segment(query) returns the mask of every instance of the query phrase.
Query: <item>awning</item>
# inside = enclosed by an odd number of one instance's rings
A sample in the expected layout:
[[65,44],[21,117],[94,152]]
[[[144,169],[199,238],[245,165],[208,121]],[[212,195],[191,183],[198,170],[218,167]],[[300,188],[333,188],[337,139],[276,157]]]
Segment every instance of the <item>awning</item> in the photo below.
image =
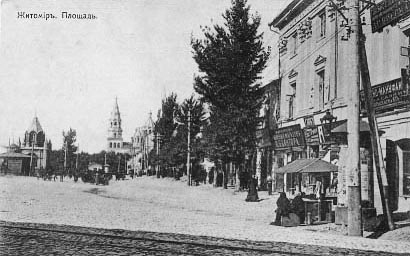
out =
[[[338,126],[332,129],[331,133],[347,133],[347,120]],[[370,132],[370,127],[368,123],[364,121],[360,121],[360,132]],[[385,133],[384,132],[384,131],[379,129],[379,134]]]
[[[0,158],[31,158],[31,156],[30,155],[26,155],[21,153],[13,152],[6,152],[8,153],[4,153],[0,154]],[[33,157],[37,157],[34,153],[33,156]]]
[[289,164],[280,168],[275,172],[278,173],[296,173],[300,172],[305,173],[310,173],[331,172],[335,172],[339,169],[338,168],[337,166],[330,163],[322,160],[318,158],[315,158],[311,159],[300,159],[296,160]]

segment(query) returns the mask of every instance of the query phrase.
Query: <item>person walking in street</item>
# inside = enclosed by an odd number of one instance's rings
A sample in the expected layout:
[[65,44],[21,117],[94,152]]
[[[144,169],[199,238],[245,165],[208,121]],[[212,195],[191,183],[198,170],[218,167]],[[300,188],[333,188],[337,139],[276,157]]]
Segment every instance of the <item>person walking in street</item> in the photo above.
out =
[[272,184],[273,180],[271,176],[269,175],[267,178],[267,179],[268,195],[272,195]]
[[248,193],[246,200],[248,202],[258,202],[259,199],[257,189],[257,179],[254,175],[250,180],[249,184],[249,188]]

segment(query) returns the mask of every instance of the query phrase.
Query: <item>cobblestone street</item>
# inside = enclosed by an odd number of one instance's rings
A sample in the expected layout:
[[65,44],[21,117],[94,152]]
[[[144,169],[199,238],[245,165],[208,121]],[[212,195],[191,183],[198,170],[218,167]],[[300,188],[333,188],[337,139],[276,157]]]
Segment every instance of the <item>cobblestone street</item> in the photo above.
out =
[[119,230],[111,230],[60,225],[25,223],[0,222],[1,237],[0,242],[0,255],[7,255],[370,255],[384,255],[407,255],[389,253],[349,249],[278,242],[260,242],[187,235],[178,234]]
[[[98,186],[66,180],[62,182],[50,182],[24,177],[0,177],[0,226],[3,226],[3,250],[9,250],[6,254],[20,255],[23,251],[43,248],[51,253],[60,248],[75,248],[73,254],[77,255],[89,249],[96,252],[104,247],[104,253],[109,251],[118,252],[140,250],[139,255],[148,248],[153,249],[152,245],[146,246],[146,240],[161,239],[165,242],[159,244],[161,249],[172,247],[176,254],[180,254],[187,248],[194,248],[189,253],[204,253],[211,247],[212,253],[252,255],[271,253],[290,253],[315,255],[319,253],[344,254],[350,251],[371,251],[385,256],[387,252],[394,253],[410,253],[410,244],[405,240],[392,239],[388,240],[349,237],[333,231],[331,226],[322,225],[287,228],[269,225],[273,217],[275,197],[270,197],[262,191],[259,196],[263,200],[257,203],[245,203],[246,193],[234,193],[230,190],[216,189],[211,186],[186,187],[185,182],[178,182],[168,179],[160,179],[149,177],[113,182],[108,186]],[[116,235],[114,242],[104,242],[102,246],[87,242],[96,239],[95,234]],[[7,227],[8,223],[26,228],[36,228],[28,231]],[[40,232],[38,229],[60,230],[51,236],[46,232]],[[112,241],[112,237],[98,237]],[[200,244],[186,244],[193,241]],[[40,243],[34,247],[30,243]],[[79,241],[74,247],[73,241]],[[368,252],[363,255],[375,255]],[[250,252],[255,247],[260,249]],[[76,233],[70,235],[68,231]],[[172,252],[167,249],[166,254]],[[247,241],[260,241],[254,243]],[[124,230],[118,232],[112,230]]]

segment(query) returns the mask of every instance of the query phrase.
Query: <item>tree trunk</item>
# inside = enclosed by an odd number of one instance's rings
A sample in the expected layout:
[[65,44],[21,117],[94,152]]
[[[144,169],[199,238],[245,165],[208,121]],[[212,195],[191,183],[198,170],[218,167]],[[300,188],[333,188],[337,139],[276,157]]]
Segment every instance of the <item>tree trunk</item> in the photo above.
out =
[[239,192],[240,190],[240,180],[239,176],[240,168],[238,168],[236,164],[234,164],[235,174],[235,192]]

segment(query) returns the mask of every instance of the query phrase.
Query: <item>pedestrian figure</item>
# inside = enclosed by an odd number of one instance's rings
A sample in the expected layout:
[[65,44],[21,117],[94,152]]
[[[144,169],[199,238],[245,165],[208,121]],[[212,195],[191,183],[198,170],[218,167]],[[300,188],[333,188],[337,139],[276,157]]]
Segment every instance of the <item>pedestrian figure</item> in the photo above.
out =
[[279,197],[276,203],[277,204],[276,215],[275,221],[272,223],[270,224],[280,226],[281,224],[281,217],[284,216],[286,217],[289,216],[290,210],[290,202],[288,198],[287,199],[286,194],[285,192],[281,192]]
[[252,177],[250,180],[249,188],[248,193],[246,200],[248,202],[257,202],[259,200],[256,185],[257,187],[257,181],[256,177]]
[[305,219],[305,205],[303,200],[304,192],[300,193],[298,193],[292,201],[291,204],[291,211],[297,215],[298,215],[299,219],[300,219],[300,223],[304,223]]
[[272,195],[272,184],[273,180],[271,176],[269,175],[267,178],[268,194],[268,195]]

